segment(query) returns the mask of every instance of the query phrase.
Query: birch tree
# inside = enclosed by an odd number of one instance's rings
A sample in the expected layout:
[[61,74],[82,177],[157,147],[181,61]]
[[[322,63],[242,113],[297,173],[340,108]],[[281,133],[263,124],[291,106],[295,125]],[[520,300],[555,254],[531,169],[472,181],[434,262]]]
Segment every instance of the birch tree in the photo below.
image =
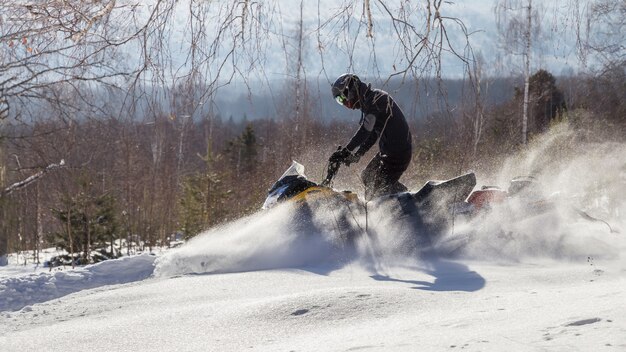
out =
[[524,83],[521,122],[521,143],[526,145],[528,134],[529,92],[529,86],[531,71],[533,45],[541,29],[541,20],[539,14],[541,10],[539,6],[533,7],[533,0],[501,0],[496,3],[495,11],[496,17],[496,21],[500,36],[500,43],[502,47],[507,54],[522,57],[522,62]]

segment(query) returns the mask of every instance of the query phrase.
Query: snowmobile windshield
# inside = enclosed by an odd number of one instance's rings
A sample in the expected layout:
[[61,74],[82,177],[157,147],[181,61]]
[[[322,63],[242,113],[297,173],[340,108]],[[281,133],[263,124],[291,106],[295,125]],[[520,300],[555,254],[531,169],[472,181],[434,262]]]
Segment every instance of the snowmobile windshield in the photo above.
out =
[[316,185],[312,182],[308,181],[304,173],[304,166],[294,161],[293,161],[291,165],[275,183],[270,189],[267,197],[263,205],[262,209],[268,209],[274,206],[282,200],[307,188]]
[[296,161],[292,161],[292,163],[290,166],[283,174],[279,179],[280,180],[286,177],[287,176],[301,176],[305,178],[306,178],[305,174],[304,173],[304,166]]

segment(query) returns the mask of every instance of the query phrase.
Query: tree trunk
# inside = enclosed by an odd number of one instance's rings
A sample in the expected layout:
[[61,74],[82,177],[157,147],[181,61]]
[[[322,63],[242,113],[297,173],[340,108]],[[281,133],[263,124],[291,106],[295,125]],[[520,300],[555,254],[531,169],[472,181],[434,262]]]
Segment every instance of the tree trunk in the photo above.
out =
[[302,82],[303,58],[302,59],[303,49],[303,39],[304,35],[303,30],[303,1],[300,2],[300,16],[298,32],[298,47],[296,75],[296,85],[295,90],[296,100],[295,105],[296,119],[295,127],[296,137],[300,133],[300,138],[296,138],[296,151],[300,151],[306,144],[306,131],[302,125],[302,95],[303,91]]
[[36,228],[35,241],[33,250],[35,263],[39,265],[40,263],[40,243],[43,236],[42,212],[41,201],[41,196],[40,185],[41,184],[37,183],[36,188]]
[[[8,263],[8,229],[4,226],[0,224],[0,266],[6,266]],[[0,189],[4,189],[5,179],[5,168],[3,164],[4,159],[3,154],[3,147],[0,143]],[[0,216],[3,220],[3,222],[7,220],[7,214],[5,214],[6,202],[0,196]]]
[[525,144],[527,143],[528,128],[528,116],[529,94],[530,63],[531,47],[532,4],[532,0],[528,0],[527,17],[527,24],[525,36],[526,36],[525,49],[524,82],[524,96],[523,105],[522,128],[522,143]]
[[84,208],[85,216],[85,223],[87,238],[86,244],[84,250],[84,256],[87,264],[91,264],[91,256],[90,252],[91,246],[91,222],[89,214],[87,213],[87,209]]
[[71,205],[68,205],[67,225],[68,237],[69,237],[70,251],[69,255],[70,255],[71,264],[72,268],[75,268],[74,257],[73,240],[72,236],[71,225]]
[[[8,229],[4,226],[0,225],[0,266],[6,266],[8,263],[8,256],[7,258],[8,250]],[[6,203],[0,198],[0,217],[6,219],[7,215],[4,212],[4,208]]]
[[8,243],[6,237],[3,236],[0,240],[0,266],[4,266],[8,265],[8,258],[6,252],[6,248]]

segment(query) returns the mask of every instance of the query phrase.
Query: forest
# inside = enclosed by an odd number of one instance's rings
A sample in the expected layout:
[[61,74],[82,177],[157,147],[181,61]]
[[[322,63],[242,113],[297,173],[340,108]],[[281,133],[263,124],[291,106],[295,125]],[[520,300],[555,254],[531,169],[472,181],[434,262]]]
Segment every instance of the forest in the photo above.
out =
[[[155,1],[143,9],[141,2],[104,0],[86,4],[79,1],[0,2],[0,257],[22,250],[33,254],[25,260],[37,261],[39,249],[50,247],[64,249],[79,265],[167,245],[175,238],[188,239],[209,228],[259,211],[269,187],[294,159],[306,166],[309,178],[321,181],[330,154],[357,131],[359,114],[327,105],[333,103],[328,82],[342,72],[355,70],[352,53],[340,71],[324,67],[326,79],[307,71],[306,43],[322,48],[320,33],[328,28],[314,21],[314,29],[307,29],[301,2],[294,29],[282,34],[288,76],[272,84],[272,95],[261,89],[252,89],[254,71],[268,64],[264,49],[273,23],[267,16],[278,16],[274,2],[188,3],[185,35],[189,36],[181,65],[172,55],[171,43],[176,1]],[[485,61],[471,51],[458,52],[446,32],[458,28],[467,45],[471,40],[458,21],[444,16],[446,3],[426,1],[423,7],[393,9],[394,2],[353,1],[334,13],[345,27],[331,27],[349,41],[357,37],[370,42],[380,28],[403,25],[395,34],[404,54],[392,73],[363,73],[367,81],[391,92],[407,115],[413,137],[413,161],[401,181],[414,190],[430,179],[445,179],[471,169],[488,174],[498,168],[506,157],[523,151],[557,128],[572,131],[556,143],[563,149],[583,143],[626,142],[626,67],[622,36],[626,7],[625,2],[595,1],[579,13],[587,19],[606,19],[598,38],[589,26],[587,39],[599,42],[580,43],[580,61],[595,60],[593,68],[564,76],[530,63],[530,50],[540,30],[532,26],[539,17],[530,1],[496,1],[495,11],[517,11],[499,26],[509,56],[523,63],[521,71],[507,76],[488,75]],[[219,110],[229,110],[215,96],[235,79],[242,80],[241,100],[230,104],[248,104],[256,99],[273,101],[274,110],[253,117],[224,115]],[[340,173],[339,186],[361,192],[358,176],[376,147],[360,163]],[[445,56],[450,53],[465,66],[463,78],[445,79]],[[604,35],[606,28],[617,30],[617,38]],[[355,30],[347,24],[348,20],[363,25]],[[510,36],[521,38],[518,46]]]

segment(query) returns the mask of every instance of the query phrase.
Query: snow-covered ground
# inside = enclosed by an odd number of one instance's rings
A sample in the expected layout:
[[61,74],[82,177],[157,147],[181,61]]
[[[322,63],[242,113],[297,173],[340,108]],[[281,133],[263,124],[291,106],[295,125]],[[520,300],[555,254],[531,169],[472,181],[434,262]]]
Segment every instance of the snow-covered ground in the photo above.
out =
[[464,263],[443,261],[428,264],[428,268],[398,268],[383,274],[373,274],[353,265],[325,275],[311,271],[290,269],[211,275],[195,275],[164,279],[152,279],[132,284],[93,289],[29,307],[18,312],[3,313],[0,342],[3,351],[56,351],[88,348],[92,351],[351,351],[362,350],[417,351],[467,350],[477,351],[623,351],[626,347],[626,286],[624,266],[550,263],[515,265],[496,265],[485,263]]
[[[517,256],[477,258],[480,253],[487,253],[481,241],[473,241],[464,255],[452,258],[397,255],[405,244],[392,234],[379,233],[377,252],[363,250],[373,244],[364,240],[355,253],[348,253],[323,233],[310,233],[303,239],[289,231],[288,211],[280,208],[270,213],[262,213],[204,233],[180,248],[156,257],[145,255],[110,261],[74,270],[11,276],[0,280],[0,345],[3,351],[59,351],[79,348],[94,351],[337,351],[455,351],[626,351],[626,242],[623,234],[610,233],[603,225],[582,220],[566,225],[588,235],[583,242],[545,233],[540,241],[524,236],[525,245],[515,244]],[[585,246],[593,256],[585,256]]]
[[53,271],[24,275],[17,275],[4,278],[0,280],[0,311],[13,311],[25,308],[37,303],[44,302],[76,292],[98,287],[139,281],[152,276],[154,257],[149,255],[142,255],[134,257],[124,257],[120,259],[107,261],[85,267],[72,270],[63,270],[53,269]]

